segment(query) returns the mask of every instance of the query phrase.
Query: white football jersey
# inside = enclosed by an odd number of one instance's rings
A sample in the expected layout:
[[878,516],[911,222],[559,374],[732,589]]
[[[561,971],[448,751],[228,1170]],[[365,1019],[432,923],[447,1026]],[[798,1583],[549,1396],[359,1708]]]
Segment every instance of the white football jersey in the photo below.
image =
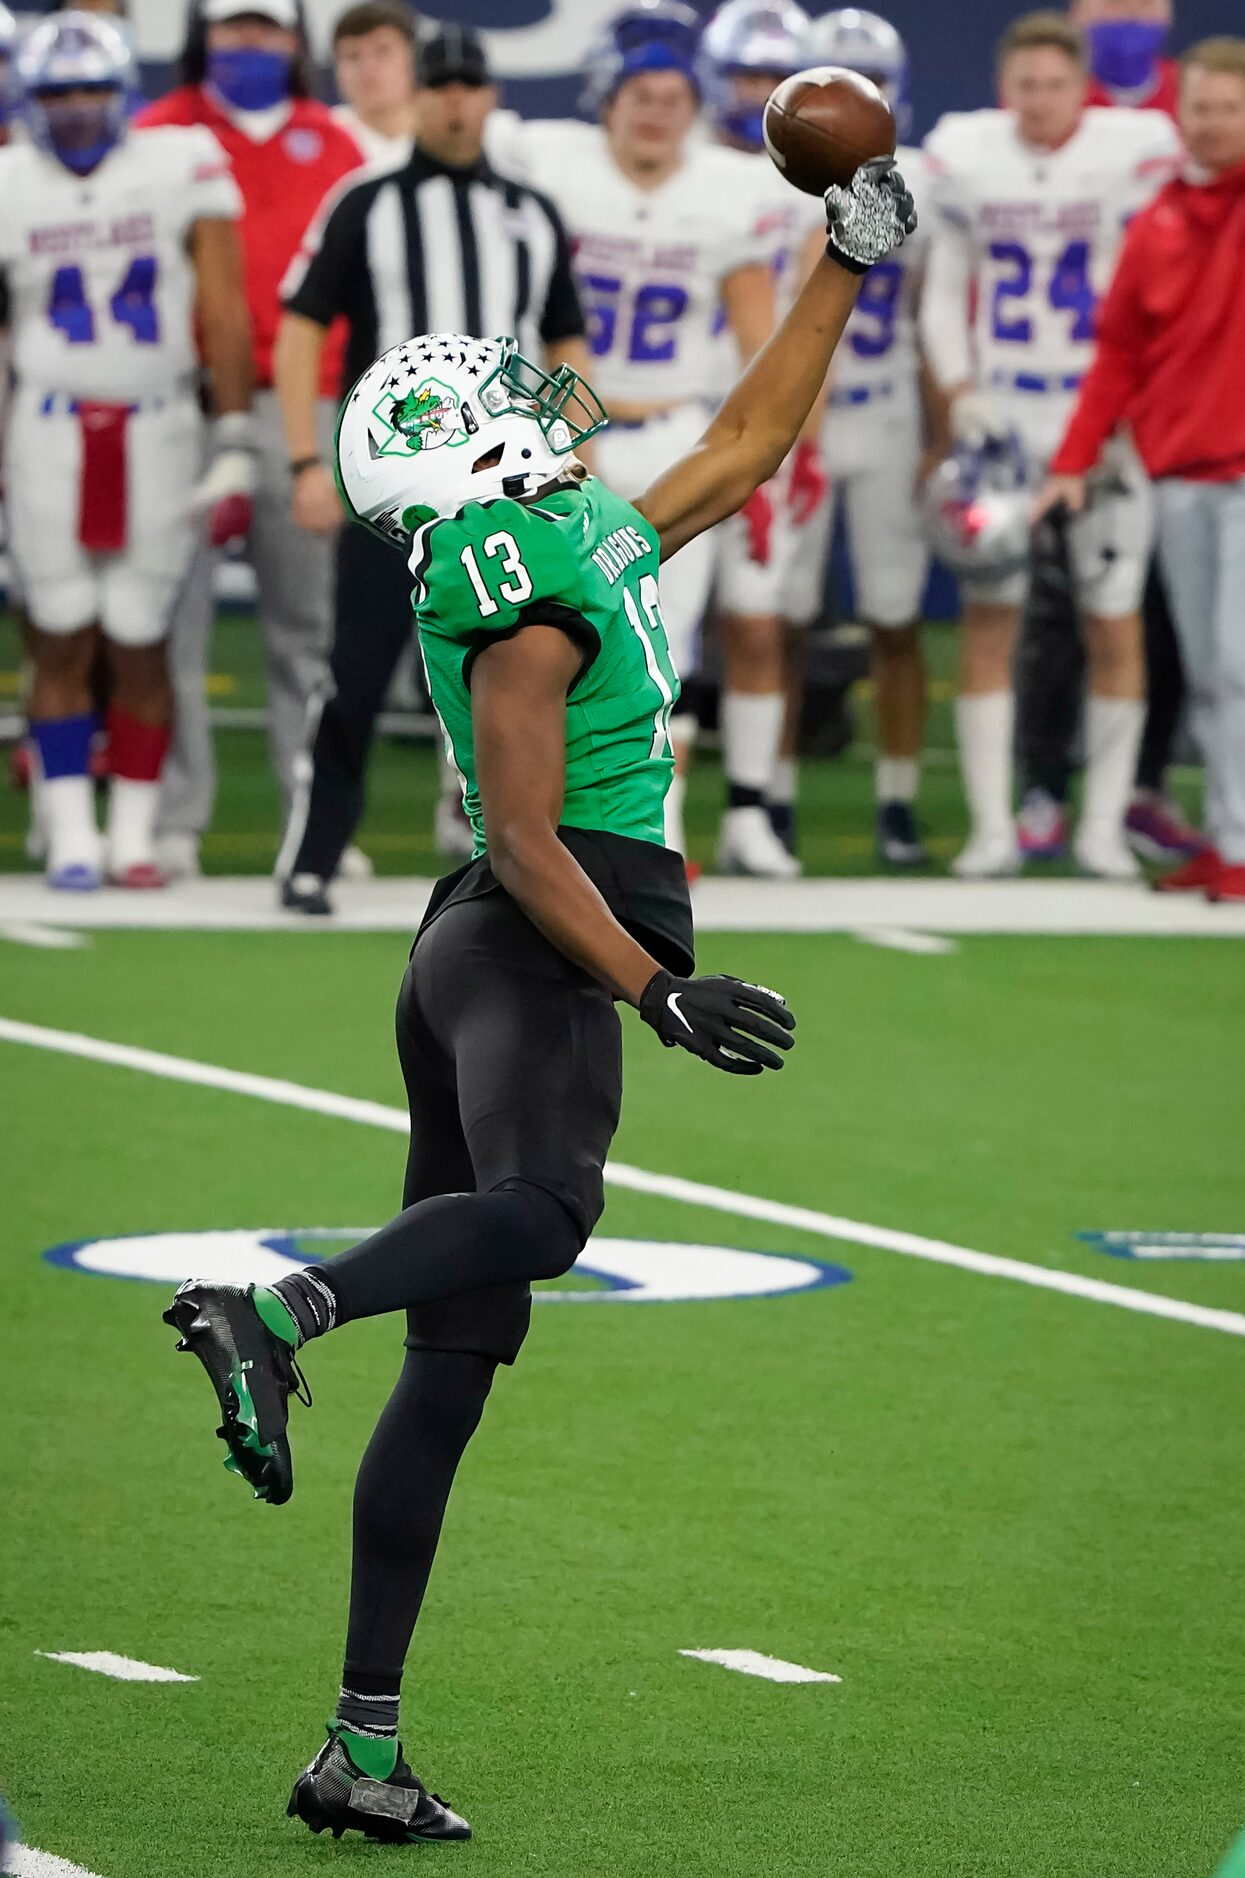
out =
[[559,210],[573,246],[576,275],[585,306],[594,387],[606,403],[669,404],[714,395],[716,383],[714,332],[724,279],[742,265],[768,260],[772,245],[763,233],[764,205],[758,198],[760,173],[750,156],[690,138],[683,165],[659,188],[644,190],[625,177],[613,160],[602,129],[571,121],[509,119],[492,128],[487,152],[498,170],[517,175],[549,196]]
[[927,140],[932,236],[922,333],[931,364],[942,383],[1018,384],[1020,390],[1065,389],[1087,369],[1093,352],[1095,308],[1111,277],[1125,225],[1173,173],[1183,151],[1175,127],[1163,112],[1090,107],[1069,140],[1056,150],[1036,149],[1020,140],[1013,114],[995,109],[945,115]]
[[919,148],[900,147],[895,158],[919,211],[917,231],[894,254],[871,268],[864,279],[856,305],[832,365],[832,386],[839,391],[877,390],[915,382],[918,370],[918,310],[930,230],[929,185],[924,155]]
[[168,127],[131,132],[91,175],[82,179],[29,142],[0,149],[0,275],[3,279],[4,323],[12,329],[12,359],[18,383],[73,398],[119,403],[149,397],[188,381],[198,366],[194,328],[195,276],[187,245],[193,224],[201,218],[238,219],[243,208],[225,153],[206,127]]

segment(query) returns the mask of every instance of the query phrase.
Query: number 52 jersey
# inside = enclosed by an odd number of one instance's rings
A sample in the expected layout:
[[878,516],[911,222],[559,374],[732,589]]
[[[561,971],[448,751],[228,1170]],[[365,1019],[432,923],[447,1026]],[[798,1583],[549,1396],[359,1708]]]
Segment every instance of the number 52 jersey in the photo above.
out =
[[477,856],[486,846],[474,751],[471,698],[472,665],[484,648],[531,625],[552,625],[564,631],[580,651],[581,664],[567,694],[565,790],[560,825],[662,845],[664,800],[674,767],[667,722],[679,689],[660,610],[657,535],[639,513],[594,477],[527,504],[505,499],[468,503],[455,517],[433,522],[417,535],[410,562],[415,579],[414,608],[429,690],[445,734],[447,751],[464,780],[464,805],[474,827]]
[[197,366],[194,325],[195,275],[187,247],[193,224],[200,219],[238,219],[243,207],[227,159],[209,130],[195,125],[130,132],[92,175],[82,179],[30,143],[0,149],[0,312],[13,333],[13,364],[20,384],[73,399],[126,403],[189,385]]

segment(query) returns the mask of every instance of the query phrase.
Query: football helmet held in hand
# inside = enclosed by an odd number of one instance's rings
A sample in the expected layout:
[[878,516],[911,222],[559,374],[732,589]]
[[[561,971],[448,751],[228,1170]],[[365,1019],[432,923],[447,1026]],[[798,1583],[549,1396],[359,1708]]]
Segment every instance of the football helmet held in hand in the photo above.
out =
[[1020,439],[1013,432],[975,447],[959,444],[927,480],[922,499],[927,532],[935,553],[951,572],[963,577],[1002,579],[1025,568],[1030,554],[1030,514],[1032,495],[1028,463]]

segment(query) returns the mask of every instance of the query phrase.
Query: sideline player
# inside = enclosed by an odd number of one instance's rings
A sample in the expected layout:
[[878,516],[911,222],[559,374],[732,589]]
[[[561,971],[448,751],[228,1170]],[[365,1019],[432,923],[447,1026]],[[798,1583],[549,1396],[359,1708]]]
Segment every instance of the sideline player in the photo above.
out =
[[356,1828],[393,1841],[466,1839],[470,1827],[414,1777],[398,1746],[399,1685],[456,1467],[482,1413],[497,1364],[514,1362],[529,1325],[531,1280],[569,1269],[603,1209],[603,1166],[621,1104],[621,1037],[615,1002],[630,1003],[661,1038],[732,1074],[780,1067],[795,1022],[779,995],[728,977],[694,978],[691,910],[683,866],[663,841],[663,799],[673,770],[668,721],[678,690],[659,599],[658,566],[741,505],[784,461],[815,399],[867,266],[891,251],[913,223],[911,201],[896,170],[882,160],[827,196],[828,248],[777,335],[765,346],[698,442],[631,505],[579,465],[572,452],[608,420],[595,394],[566,366],[552,377],[517,354],[513,343],[430,334],[388,352],[352,390],[339,427],[338,470],[350,509],[411,553],[418,630],[434,702],[464,781],[478,858],[436,888],[399,995],[399,1049],[413,1117],[403,1214],[343,1256],[256,1290],[188,1282],[166,1314],[214,1380],[233,1468],[274,1504],[293,1491],[285,1415],[298,1345],[351,1319],[407,1310],[407,1349],[400,1378],[363,1462],[354,1504],[355,1550],[345,1677],[329,1740],[296,1781],[289,1808],[315,1830]]
[[[103,873],[125,887],[160,886],[153,839],[160,773],[169,742],[171,703],[164,642],[172,607],[201,537],[204,513],[213,532],[244,525],[254,476],[250,431],[250,348],[236,223],[241,204],[223,152],[206,130],[171,129],[137,138],[125,126],[132,57],[114,26],[96,15],[67,11],[34,28],[17,57],[31,140],[0,151],[0,270],[16,380],[4,452],[10,546],[31,625],[34,669],[28,712],[49,884],[78,891],[99,887]],[[88,757],[96,724],[88,685],[97,624],[105,637],[113,684],[107,723],[111,779],[105,848],[96,824]],[[197,325],[218,411],[215,459],[201,483],[203,426],[195,395]]]
[[[773,331],[774,298],[754,165],[748,157],[695,138],[699,101],[695,64],[700,18],[680,0],[657,0],[619,12],[589,70],[585,104],[600,116],[600,124],[508,119],[487,148],[497,168],[519,174],[553,198],[572,239],[597,387],[611,412],[611,429],[600,439],[596,468],[612,489],[629,500],[696,442],[715,391],[715,327],[720,305],[745,363]],[[701,534],[662,572],[662,600],[677,671],[685,679],[696,667],[698,634],[713,578],[714,542]],[[667,843],[682,852],[684,779],[697,724],[686,711],[673,719],[677,772],[666,802]]]
[[[1080,37],[1062,15],[1038,12],[1013,24],[999,46],[999,80],[1004,109],[945,115],[927,141],[934,219],[920,325],[928,359],[951,403],[951,426],[958,441],[970,446],[1013,433],[1022,440],[1036,487],[1058,442],[1093,352],[1095,306],[1109,280],[1125,224],[1171,173],[1181,153],[1177,131],[1164,114],[1085,107],[1087,77]],[[1089,672],[1086,784],[1074,852],[1083,871],[1105,878],[1134,879],[1138,868],[1122,837],[1145,710],[1140,605],[1152,536],[1150,490],[1132,450],[1122,442],[1098,501],[1068,526],[1069,550],[1084,625]],[[952,866],[963,879],[1013,874],[1020,864],[1012,807],[1013,655],[1028,578],[1022,575],[966,586],[957,733],[972,824],[969,842]]]
[[[724,669],[720,720],[727,801],[718,850],[719,870],[786,879],[800,872],[794,855],[795,763],[781,754],[784,725],[788,715],[788,677],[782,601],[794,560],[812,551],[810,520],[829,495],[818,442],[824,398],[818,400],[786,465],[718,534],[717,597]],[[821,205],[786,185],[764,149],[763,106],[777,84],[812,61],[804,55],[809,17],[789,0],[726,0],[707,24],[697,61],[708,123],[720,144],[748,155],[754,167],[761,206],[760,229],[766,241],[779,305],[785,311],[823,247]],[[724,391],[739,372],[736,348],[725,333],[719,353]]]
[[[921,608],[930,567],[917,493],[925,430],[935,431],[943,402],[931,393],[923,410],[924,373],[918,347],[917,314],[927,244],[924,232],[869,272],[835,361],[823,445],[834,498],[796,564],[790,611],[806,625],[818,612],[835,508],[843,508],[860,617],[870,630],[879,753],[875,771],[877,852],[884,865],[906,869],[928,863],[915,818],[927,702],[927,680],[921,640]],[[905,44],[892,24],[875,14],[848,7],[815,20],[807,45],[808,63],[841,65],[872,79],[893,106],[902,139],[910,128],[909,68]],[[895,157],[920,208],[927,187],[922,152],[901,145]]]

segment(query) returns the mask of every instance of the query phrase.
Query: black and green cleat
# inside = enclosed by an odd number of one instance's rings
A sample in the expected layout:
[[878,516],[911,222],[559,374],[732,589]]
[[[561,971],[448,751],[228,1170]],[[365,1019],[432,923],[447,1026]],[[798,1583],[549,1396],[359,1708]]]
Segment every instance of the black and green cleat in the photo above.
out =
[[437,1795],[429,1792],[412,1772],[399,1747],[396,1767],[384,1781],[368,1777],[355,1767],[335,1725],[329,1724],[329,1739],[314,1760],[297,1778],[287,1808],[287,1816],[301,1818],[316,1835],[328,1828],[336,1839],[349,1830],[361,1831],[367,1838],[391,1844],[464,1841],[471,1838],[471,1827]]
[[278,1505],[290,1500],[293,1488],[292,1461],[286,1433],[289,1394],[311,1406],[311,1396],[289,1346],[267,1329],[253,1302],[254,1289],[189,1281],[180,1287],[163,1318],[181,1333],[178,1348],[198,1356],[212,1382],[224,1419],[217,1432],[229,1449],[225,1467],[250,1483],[256,1498]]

